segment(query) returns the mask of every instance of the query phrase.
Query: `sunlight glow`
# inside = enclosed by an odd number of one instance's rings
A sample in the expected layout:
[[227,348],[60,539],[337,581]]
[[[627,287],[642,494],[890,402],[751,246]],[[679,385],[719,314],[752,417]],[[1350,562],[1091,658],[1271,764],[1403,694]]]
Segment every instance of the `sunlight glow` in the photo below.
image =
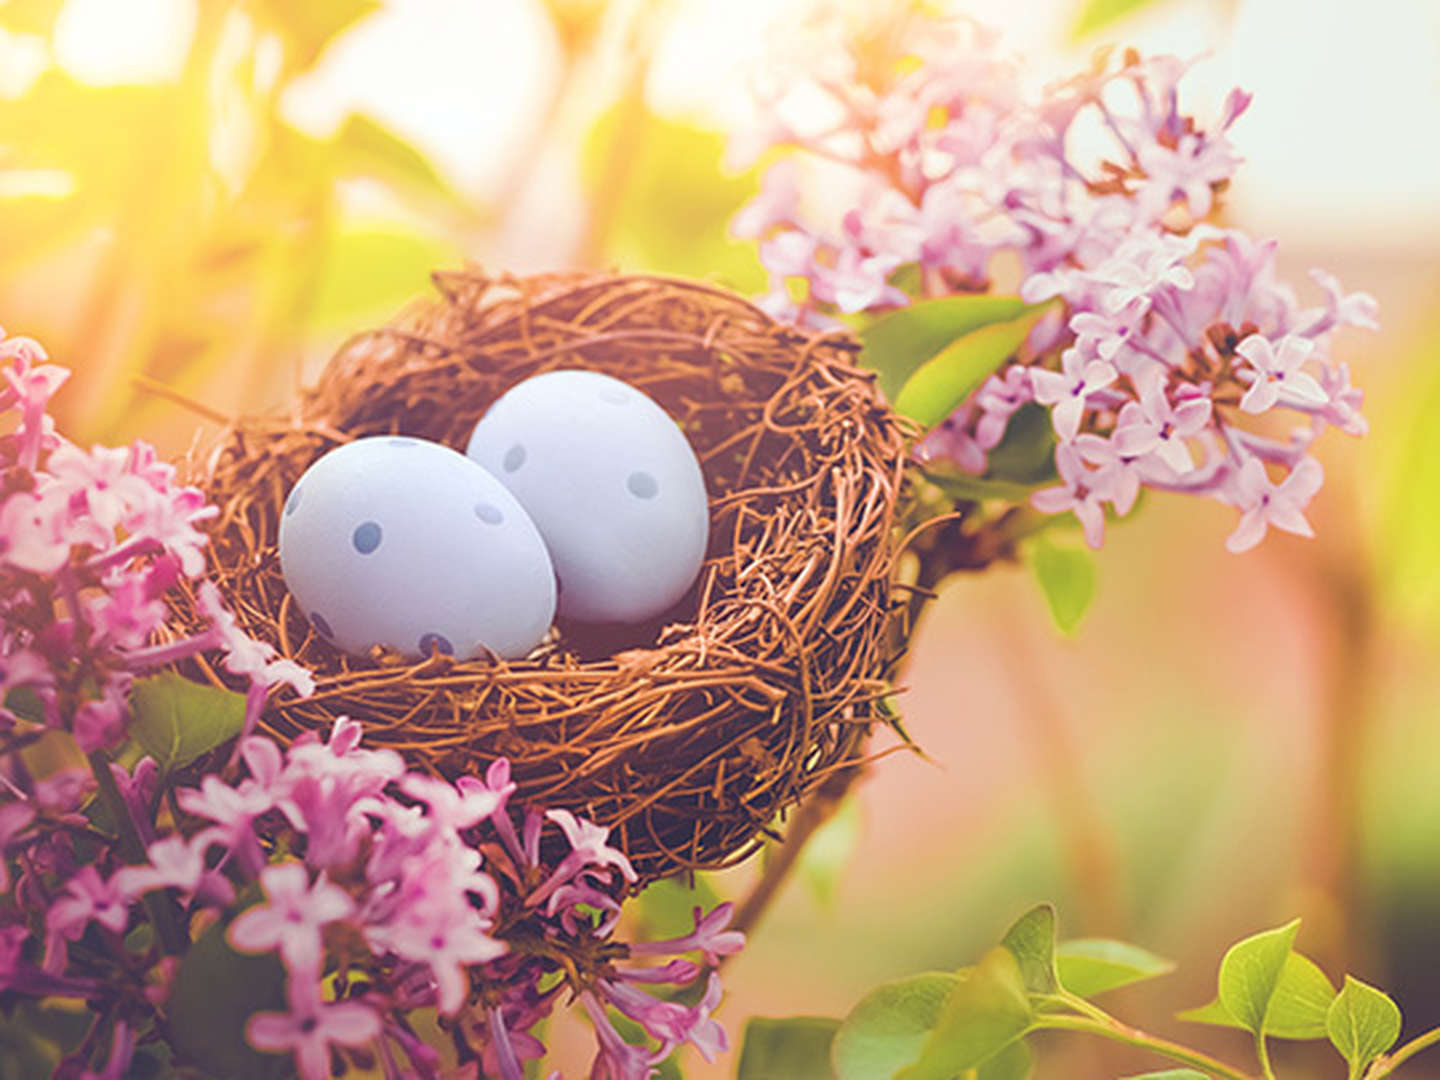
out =
[[28,197],[32,198],[63,199],[75,192],[75,182],[70,173],[56,169],[0,169],[0,199]]
[[143,83],[172,79],[180,75],[196,22],[196,0],[68,0],[55,25],[54,45],[56,60],[80,81],[99,86]]
[[44,39],[34,35],[13,33],[0,26],[0,99],[16,99],[22,97],[50,64],[49,53]]
[[393,0],[381,11],[363,21],[324,54],[316,71],[299,80],[284,98],[285,116],[299,127],[318,136],[335,130],[350,110],[365,111],[411,138],[458,186],[482,195],[499,180],[509,159],[526,140],[556,69],[555,44],[544,13],[532,2],[460,0]]

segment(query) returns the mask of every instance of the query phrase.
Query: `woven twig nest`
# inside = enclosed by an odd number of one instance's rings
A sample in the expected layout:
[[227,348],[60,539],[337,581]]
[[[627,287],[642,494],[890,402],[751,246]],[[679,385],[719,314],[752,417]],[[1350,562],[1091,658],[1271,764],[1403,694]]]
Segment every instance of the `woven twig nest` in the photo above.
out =
[[[841,335],[806,337],[728,292],[704,284],[650,277],[581,275],[496,280],[466,271],[435,275],[442,297],[346,344],[288,418],[246,420],[226,431],[199,480],[222,510],[213,530],[214,576],[244,629],[317,673],[314,697],[273,697],[260,723],[284,741],[348,714],[364,722],[368,746],[388,746],[441,775],[478,774],[498,755],[510,759],[520,801],[569,808],[607,826],[647,881],[686,868],[716,867],[744,858],[779,812],[858,759],[866,732],[880,718],[895,655],[892,577],[907,433],[854,362],[855,344]],[[656,623],[617,634],[564,625],[524,661],[349,658],[314,633],[282,580],[275,542],[283,499],[308,465],[337,444],[362,436],[402,432],[463,448],[471,427],[496,397],[526,377],[559,367],[606,371],[647,392],[681,423],[702,464],[710,499],[711,542],[699,580],[688,596]]]

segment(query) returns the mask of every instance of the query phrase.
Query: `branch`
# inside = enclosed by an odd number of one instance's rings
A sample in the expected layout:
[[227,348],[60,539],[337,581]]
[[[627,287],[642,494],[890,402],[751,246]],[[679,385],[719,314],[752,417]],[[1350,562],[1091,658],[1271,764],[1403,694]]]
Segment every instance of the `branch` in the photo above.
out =
[[807,801],[800,805],[794,816],[782,842],[764,866],[760,877],[738,906],[730,927],[749,934],[766,913],[797,862],[806,845],[816,832],[834,816],[852,785],[862,772],[862,766],[858,764],[849,768],[836,771],[821,784]]

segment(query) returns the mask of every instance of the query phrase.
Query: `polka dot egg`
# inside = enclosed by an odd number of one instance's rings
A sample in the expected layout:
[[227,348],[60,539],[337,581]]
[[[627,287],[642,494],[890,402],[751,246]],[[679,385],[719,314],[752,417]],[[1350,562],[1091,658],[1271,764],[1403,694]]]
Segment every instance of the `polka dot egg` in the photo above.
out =
[[597,372],[569,370],[540,374],[517,385],[496,401],[475,428],[466,453],[503,482],[530,514],[548,545],[559,581],[559,613],[579,621],[634,623],[659,615],[682,598],[698,574],[708,541],[709,515],[703,476],[694,452],[676,422],[647,395],[621,381]]
[[492,652],[507,659],[523,656],[536,646],[548,631],[555,607],[554,573],[545,545],[529,516],[508,490],[474,461],[442,445],[405,437],[364,438],[331,451],[312,464],[290,492],[281,517],[279,544],[282,572],[294,598],[320,635],[348,653],[364,656],[373,645],[385,644],[414,659],[436,650],[465,658]]

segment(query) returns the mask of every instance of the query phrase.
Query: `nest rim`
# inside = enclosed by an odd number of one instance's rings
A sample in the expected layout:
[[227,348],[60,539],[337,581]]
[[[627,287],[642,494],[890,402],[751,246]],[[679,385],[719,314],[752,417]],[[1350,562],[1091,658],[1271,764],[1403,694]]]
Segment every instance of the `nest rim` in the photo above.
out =
[[[778,323],[753,304],[717,285],[657,275],[579,273],[517,277],[467,269],[433,274],[440,298],[418,302],[390,323],[347,339],[288,416],[240,418],[225,430],[192,477],[221,509],[211,529],[211,571],[242,629],[316,672],[315,695],[272,694],[259,725],[285,744],[348,713],[365,724],[367,746],[395,748],[413,766],[444,776],[478,775],[499,755],[510,759],[517,803],[569,809],[606,826],[646,883],[682,871],[730,866],[754,853],[785,809],[860,764],[869,730],[891,718],[885,705],[896,660],[898,508],[907,496],[908,425],[885,405],[848,334],[807,334]],[[685,601],[651,624],[587,641],[585,627],[564,627],[523,660],[434,656],[416,663],[379,651],[369,661],[347,657],[315,635],[280,578],[274,540],[283,499],[308,463],[341,442],[376,434],[418,435],[463,450],[463,431],[509,386],[543,371],[578,367],[610,373],[647,393],[681,424],[701,461],[710,502],[711,542],[699,579]],[[176,608],[177,633],[194,630],[199,618],[192,601]]]

